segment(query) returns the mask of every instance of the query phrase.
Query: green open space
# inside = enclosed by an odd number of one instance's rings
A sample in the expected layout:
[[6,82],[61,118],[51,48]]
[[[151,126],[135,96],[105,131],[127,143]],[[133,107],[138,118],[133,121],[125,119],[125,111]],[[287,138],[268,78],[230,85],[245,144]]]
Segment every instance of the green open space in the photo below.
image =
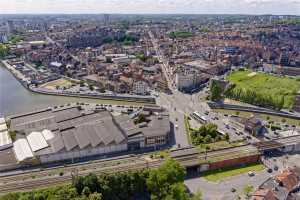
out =
[[187,136],[188,140],[188,142],[191,146],[192,143],[191,140],[190,131],[191,129],[188,116],[184,115],[184,123]]
[[53,80],[55,81],[48,82],[40,86],[40,87],[53,90],[57,88],[55,87],[64,88],[62,87],[67,88],[68,88],[72,86],[73,82],[72,84],[72,81],[69,80],[64,78],[60,78],[62,79]]
[[265,169],[264,165],[256,163],[252,164],[249,164],[241,166],[235,167],[230,167],[221,169],[213,170],[202,173],[201,177],[203,177],[207,180],[212,182],[216,182],[221,181],[226,178],[229,177],[231,177],[237,175],[246,173],[250,171],[257,172],[261,171]]
[[300,88],[300,79],[293,78],[289,77],[279,76],[272,75],[259,72],[254,72],[247,70],[239,70],[231,73],[227,78],[230,82],[235,84],[233,91],[235,94],[241,91],[245,93],[248,92],[257,94],[254,96],[260,96],[252,101],[257,101],[258,104],[263,103],[267,100],[270,101],[275,104],[274,100],[275,101],[280,101],[283,97],[284,101],[283,104],[283,108],[292,108],[295,100],[296,95]]
[[193,33],[186,31],[174,31],[169,33],[169,37],[173,39],[178,38],[185,38],[192,37],[193,35]]

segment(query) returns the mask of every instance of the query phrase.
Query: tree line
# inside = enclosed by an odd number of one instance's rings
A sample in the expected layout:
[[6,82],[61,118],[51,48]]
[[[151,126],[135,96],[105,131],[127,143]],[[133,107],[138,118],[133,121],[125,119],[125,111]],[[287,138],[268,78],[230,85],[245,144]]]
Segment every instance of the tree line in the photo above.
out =
[[247,103],[263,107],[271,108],[272,109],[281,110],[284,106],[284,96],[276,97],[271,95],[259,93],[253,90],[247,89],[238,88],[233,84],[232,86],[225,91],[224,95],[228,98],[241,101]]
[[149,169],[145,170],[111,174],[103,174],[98,176],[92,173],[86,176],[82,176],[74,177],[70,185],[52,187],[45,189],[36,190],[29,192],[22,192],[10,193],[4,196],[0,197],[0,200],[137,200],[141,199],[150,200],[201,200],[201,194],[191,195],[183,183],[187,171],[177,162],[171,159],[167,159],[158,169]]

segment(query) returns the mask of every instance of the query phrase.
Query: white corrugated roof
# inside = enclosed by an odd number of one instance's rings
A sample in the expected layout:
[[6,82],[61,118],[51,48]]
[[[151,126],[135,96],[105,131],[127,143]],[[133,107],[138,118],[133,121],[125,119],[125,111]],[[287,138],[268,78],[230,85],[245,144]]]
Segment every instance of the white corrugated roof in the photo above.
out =
[[3,131],[5,132],[0,132],[0,146],[2,146],[7,145],[12,143],[12,141],[8,133],[8,131]]
[[46,129],[42,131],[42,134],[46,141],[50,140],[56,136],[49,130]]
[[1,117],[0,120],[0,124],[4,124],[5,122],[5,118]]
[[23,138],[16,140],[14,143],[14,147],[13,147],[17,160],[20,162],[33,157],[33,154],[31,150],[27,140],[24,138]]
[[4,124],[0,124],[0,132],[5,131],[7,130],[7,126],[4,122]]
[[40,132],[31,132],[28,136],[27,134],[27,139],[30,146],[33,152],[40,150],[44,148],[48,147],[48,144],[43,136],[44,135]]

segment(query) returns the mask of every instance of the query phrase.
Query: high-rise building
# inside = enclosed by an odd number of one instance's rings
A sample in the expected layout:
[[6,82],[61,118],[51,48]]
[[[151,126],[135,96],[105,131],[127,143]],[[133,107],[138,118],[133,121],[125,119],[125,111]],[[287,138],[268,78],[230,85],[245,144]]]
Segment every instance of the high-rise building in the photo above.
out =
[[14,31],[14,26],[13,21],[9,20],[8,19],[6,26],[7,24],[7,34],[8,36],[12,34]]
[[110,18],[109,14],[105,14],[103,15],[104,23],[105,26],[109,25],[110,19]]

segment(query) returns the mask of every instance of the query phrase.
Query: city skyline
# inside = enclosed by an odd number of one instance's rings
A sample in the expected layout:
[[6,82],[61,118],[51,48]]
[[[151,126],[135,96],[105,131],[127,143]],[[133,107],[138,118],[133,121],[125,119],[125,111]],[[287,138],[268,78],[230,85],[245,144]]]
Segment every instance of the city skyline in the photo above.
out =
[[42,0],[38,1],[34,0],[16,0],[8,1],[0,0],[1,7],[0,9],[0,13],[5,14],[90,14],[105,13],[128,14],[263,14],[286,15],[300,15],[300,0],[288,0],[284,1],[278,0],[243,0],[239,1],[231,0],[165,0],[130,0],[126,1],[118,0],[76,0]]

